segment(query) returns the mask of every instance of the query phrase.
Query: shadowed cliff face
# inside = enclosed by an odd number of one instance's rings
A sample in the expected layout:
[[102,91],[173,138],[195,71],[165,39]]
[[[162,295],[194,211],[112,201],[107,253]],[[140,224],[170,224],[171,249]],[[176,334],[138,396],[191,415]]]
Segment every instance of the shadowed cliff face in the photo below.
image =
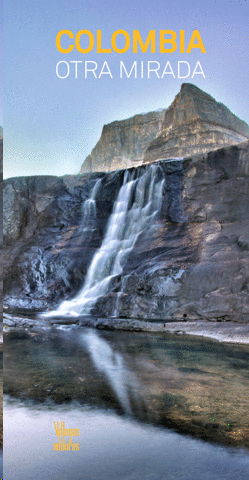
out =
[[[0,175],[0,189],[1,193],[0,198],[0,210],[1,214],[0,218],[1,226],[0,234],[1,250],[1,266],[3,263],[3,255],[2,251],[3,241],[3,194],[2,196],[3,188],[3,134],[2,127],[0,127],[0,170],[1,168]],[[0,281],[0,296],[1,302],[0,306],[2,310],[3,289],[3,281],[2,270],[1,268]],[[2,327],[1,330],[0,334],[2,335]]]
[[[154,219],[153,228],[139,236],[120,275],[113,278],[105,295],[97,300],[92,312],[96,315],[146,319],[177,320],[188,319],[231,320],[247,322],[249,317],[249,234],[249,181],[249,141],[241,144],[183,160],[159,162],[164,181],[161,207]],[[4,270],[5,306],[11,307],[43,310],[56,307],[62,300],[73,298],[83,285],[87,270],[95,253],[100,246],[107,230],[107,224],[124,178],[124,171],[120,170],[114,173],[81,175],[68,177],[28,177],[9,179],[4,182],[4,242],[5,256]],[[142,172],[150,167],[144,166]]]
[[145,163],[150,163],[160,160],[191,156],[200,153],[208,152],[226,146],[241,143],[249,138],[249,128],[247,124],[234,115],[223,104],[216,102],[214,98],[192,84],[183,84],[180,91],[169,108],[163,110],[140,115],[121,121],[116,121],[104,126],[100,140],[86,159],[81,169],[81,173],[99,171],[112,171],[121,168],[128,168]]

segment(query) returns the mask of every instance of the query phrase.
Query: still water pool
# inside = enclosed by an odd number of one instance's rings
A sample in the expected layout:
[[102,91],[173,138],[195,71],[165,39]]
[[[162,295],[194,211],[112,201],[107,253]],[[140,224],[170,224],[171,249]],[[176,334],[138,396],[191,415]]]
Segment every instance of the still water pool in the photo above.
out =
[[[164,480],[248,480],[249,470],[249,456],[246,451],[209,444],[162,428],[141,424],[129,418],[123,418],[109,411],[89,410],[75,404],[67,407],[48,408],[44,407],[39,409],[29,406],[23,406],[19,403],[11,404],[6,400],[5,405],[4,423],[5,427],[4,452],[4,480],[14,480],[21,477],[27,480],[38,480],[46,478],[53,480]],[[79,443],[79,451],[53,451],[53,444],[58,442],[53,422],[65,422],[65,427],[79,429],[79,435],[72,440]],[[65,437],[67,442],[70,437]]]
[[[157,334],[97,331],[85,328],[71,327],[31,333],[24,330],[16,330],[6,334],[4,352],[5,391],[4,404],[4,479],[9,480],[21,478],[38,480],[45,477],[54,480],[72,479],[77,480],[161,480],[167,479],[188,480],[241,480],[249,478],[249,418],[249,350],[248,346],[224,345],[211,340],[166,334]],[[54,445],[58,444],[55,425],[79,431],[79,435],[73,435],[69,451],[56,451]],[[66,434],[63,438],[67,444],[70,438]],[[72,443],[79,446],[73,450]]]

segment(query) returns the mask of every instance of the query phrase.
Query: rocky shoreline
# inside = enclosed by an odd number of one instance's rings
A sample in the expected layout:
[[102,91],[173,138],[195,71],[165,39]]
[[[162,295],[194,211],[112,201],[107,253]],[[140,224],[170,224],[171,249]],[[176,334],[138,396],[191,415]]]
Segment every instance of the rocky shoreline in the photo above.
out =
[[195,321],[164,322],[164,323],[155,321],[151,322],[132,319],[116,319],[87,316],[76,318],[64,318],[56,317],[48,319],[36,318],[32,318],[4,313],[3,318],[4,331],[5,333],[14,328],[23,328],[32,329],[33,331],[50,328],[57,325],[65,326],[72,325],[76,325],[84,327],[90,327],[105,330],[116,330],[157,333],[161,332],[163,333],[167,332],[172,334],[183,335],[189,335],[210,338],[223,343],[229,343],[249,345],[249,324],[234,322],[212,322],[203,320]]

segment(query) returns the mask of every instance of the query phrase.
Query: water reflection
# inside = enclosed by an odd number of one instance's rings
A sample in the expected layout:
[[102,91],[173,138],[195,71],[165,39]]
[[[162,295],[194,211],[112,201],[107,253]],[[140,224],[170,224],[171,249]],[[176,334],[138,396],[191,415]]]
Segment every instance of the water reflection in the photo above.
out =
[[127,368],[124,363],[123,356],[119,353],[114,351],[108,342],[99,336],[94,330],[82,335],[83,341],[87,346],[96,369],[104,374],[117,397],[126,414],[132,415],[132,409],[130,399],[130,397],[136,398],[136,391],[138,391],[138,386],[134,375]]
[[[4,478],[11,480],[22,477],[26,480],[40,480],[46,478],[54,480],[67,480],[71,478],[75,480],[187,480],[234,480],[238,478],[242,480],[247,480],[249,472],[249,458],[245,451],[216,446],[175,433],[166,429],[140,424],[129,418],[123,418],[109,411],[89,410],[74,403],[69,406],[45,406],[38,408],[11,402],[7,399],[4,409],[5,415],[4,421],[6,429],[4,451]],[[57,440],[53,425],[53,421],[65,421],[65,425],[79,428],[79,451],[53,452],[53,443]]]
[[17,330],[7,335],[5,341],[5,392],[11,396],[24,400],[29,399],[43,403],[49,401],[60,403],[76,401],[92,408],[111,409],[117,413],[131,415],[140,422],[166,426],[183,433],[187,433],[206,440],[231,445],[249,446],[249,377],[248,346],[223,345],[211,340],[171,335],[107,331],[100,332],[85,328],[72,327],[56,329],[42,333]]

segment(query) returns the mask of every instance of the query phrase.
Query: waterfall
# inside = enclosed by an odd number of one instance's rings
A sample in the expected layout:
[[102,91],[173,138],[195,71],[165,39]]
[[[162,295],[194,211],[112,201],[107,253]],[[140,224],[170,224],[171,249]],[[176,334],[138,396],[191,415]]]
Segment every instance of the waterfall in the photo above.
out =
[[[46,316],[60,315],[65,316],[71,315],[76,316],[89,313],[97,300],[108,292],[110,283],[115,276],[122,274],[124,266],[138,238],[144,231],[148,231],[153,224],[154,219],[161,206],[162,192],[164,180],[161,168],[155,165],[150,166],[135,170],[125,172],[124,179],[107,226],[106,233],[101,246],[95,254],[89,267],[83,287],[76,297],[68,301],[63,301],[56,311],[48,312]],[[91,201],[86,208],[93,208]]]
[[102,179],[98,179],[93,188],[91,192],[90,198],[86,200],[83,204],[82,211],[82,221],[80,231],[81,233],[86,231],[93,230],[95,227],[96,213],[96,198],[99,191]]

